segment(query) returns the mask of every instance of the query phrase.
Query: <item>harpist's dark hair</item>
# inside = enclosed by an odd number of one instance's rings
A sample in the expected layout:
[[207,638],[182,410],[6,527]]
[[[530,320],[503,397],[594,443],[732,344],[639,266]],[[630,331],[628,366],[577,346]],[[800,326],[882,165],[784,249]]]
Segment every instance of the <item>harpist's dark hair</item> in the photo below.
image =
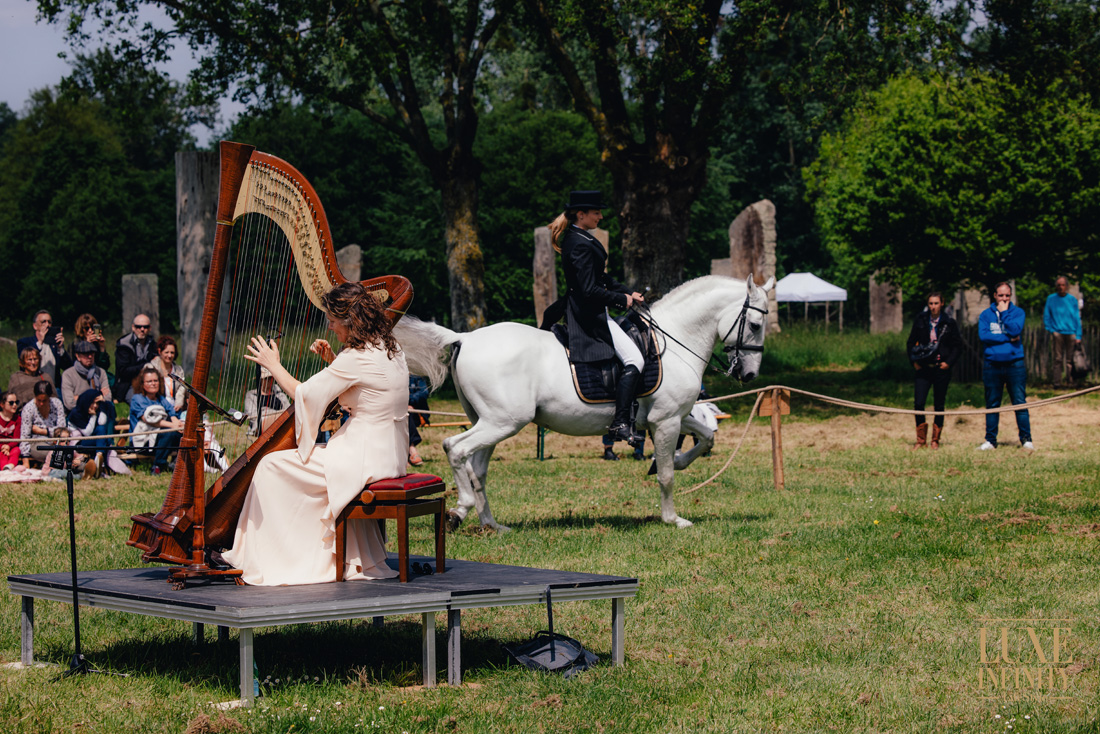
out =
[[329,316],[347,326],[348,330],[347,347],[361,349],[368,345],[386,350],[388,357],[392,359],[400,349],[392,334],[392,328],[384,307],[378,299],[358,283],[348,282],[337,286],[322,297],[322,304]]

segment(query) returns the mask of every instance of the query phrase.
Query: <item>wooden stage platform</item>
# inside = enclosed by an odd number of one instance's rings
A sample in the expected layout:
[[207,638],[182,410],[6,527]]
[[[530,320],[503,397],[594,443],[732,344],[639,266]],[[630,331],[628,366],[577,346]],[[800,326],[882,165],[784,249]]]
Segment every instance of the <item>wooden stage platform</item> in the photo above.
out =
[[[280,587],[235,586],[229,583],[196,584],[176,591],[167,583],[167,568],[159,565],[133,569],[78,572],[77,582],[79,603],[84,606],[192,622],[199,640],[206,624],[239,629],[241,701],[249,706],[253,699],[253,631],[256,627],[413,614],[422,615],[422,661],[424,686],[436,685],[435,615],[447,613],[447,672],[449,685],[461,685],[461,610],[545,603],[545,588],[550,586],[554,603],[606,599],[611,600],[611,664],[620,665],[624,659],[625,599],[637,595],[637,578],[560,571],[447,559],[447,573],[413,577],[406,585],[394,579]],[[72,603],[71,572],[8,576],[9,590],[22,598],[21,633],[21,660],[26,665],[33,663],[34,599],[44,599]],[[434,564],[434,557],[418,556],[414,559]],[[396,569],[396,556],[388,561]]]

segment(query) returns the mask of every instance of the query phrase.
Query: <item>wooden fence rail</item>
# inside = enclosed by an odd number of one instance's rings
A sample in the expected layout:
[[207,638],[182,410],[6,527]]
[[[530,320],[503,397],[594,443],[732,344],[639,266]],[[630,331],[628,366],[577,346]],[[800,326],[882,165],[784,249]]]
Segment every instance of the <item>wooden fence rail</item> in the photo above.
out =
[[[1051,335],[1040,326],[1034,327],[1025,326],[1022,338],[1029,383],[1050,383],[1052,374],[1051,363],[1052,354]],[[964,347],[963,353],[954,369],[953,379],[966,382],[982,382],[982,352],[977,325],[959,325]],[[1088,324],[1083,327],[1083,344],[1090,359],[1093,370],[1088,376],[1086,382],[1095,383],[1100,375],[1100,325]]]

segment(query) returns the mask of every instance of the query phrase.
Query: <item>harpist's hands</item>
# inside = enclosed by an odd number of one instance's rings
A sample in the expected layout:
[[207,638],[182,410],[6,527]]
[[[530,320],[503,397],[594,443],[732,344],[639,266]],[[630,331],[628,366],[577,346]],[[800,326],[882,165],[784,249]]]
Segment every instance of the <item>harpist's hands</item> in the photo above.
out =
[[271,371],[276,367],[280,365],[280,359],[278,346],[274,340],[266,341],[262,338],[258,336],[254,336],[251,340],[250,344],[246,346],[247,352],[244,357],[249,360],[255,362]]
[[318,355],[327,363],[331,363],[335,359],[335,354],[327,340],[318,338],[314,341],[310,347],[310,351]]

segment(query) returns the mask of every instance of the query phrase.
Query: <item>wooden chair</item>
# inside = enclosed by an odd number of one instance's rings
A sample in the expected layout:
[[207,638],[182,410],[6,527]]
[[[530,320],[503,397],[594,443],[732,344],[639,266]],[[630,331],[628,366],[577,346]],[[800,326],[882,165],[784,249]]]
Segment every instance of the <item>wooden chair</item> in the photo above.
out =
[[426,497],[445,491],[445,486],[441,478],[426,474],[410,474],[403,477],[380,480],[365,486],[359,497],[348,504],[336,519],[336,581],[343,581],[346,562],[346,521],[354,519],[394,519],[397,524],[399,579],[402,584],[409,581],[408,518],[431,514],[435,516],[435,539],[436,573],[445,572],[445,547],[444,524],[445,501],[443,497]]

